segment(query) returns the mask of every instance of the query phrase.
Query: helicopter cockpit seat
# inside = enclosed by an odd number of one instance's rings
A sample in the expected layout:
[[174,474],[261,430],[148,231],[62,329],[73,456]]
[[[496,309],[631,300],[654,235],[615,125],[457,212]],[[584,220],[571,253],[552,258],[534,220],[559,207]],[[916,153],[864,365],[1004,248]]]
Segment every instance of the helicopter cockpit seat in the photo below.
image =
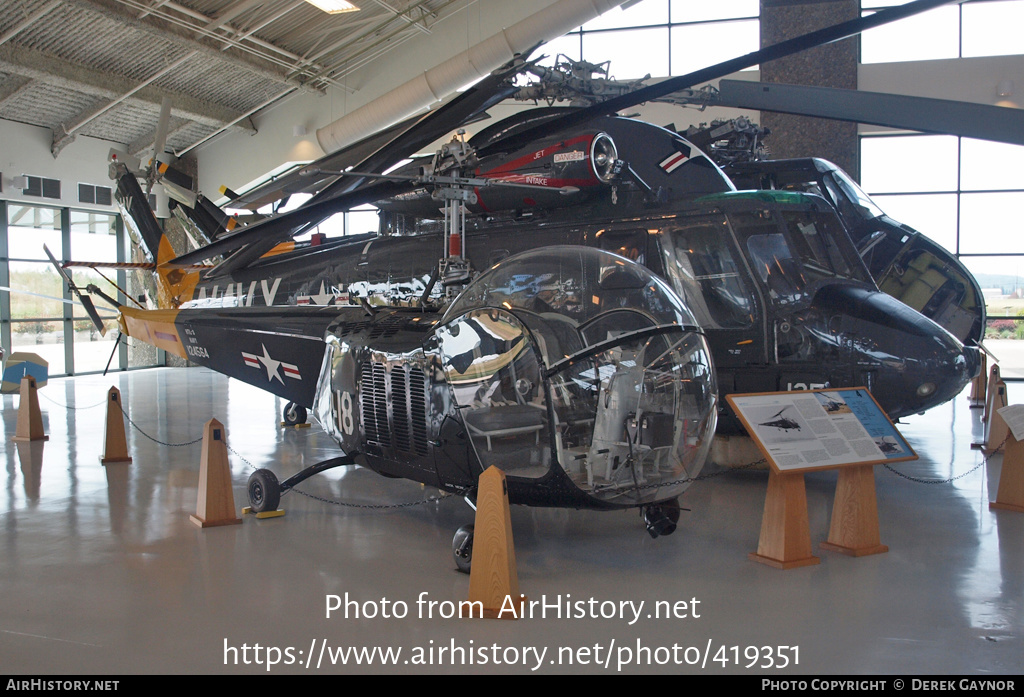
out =
[[[689,310],[671,288],[645,268],[616,255],[592,248],[569,246],[532,250],[511,257],[477,277],[448,309],[435,333],[447,381],[481,467],[496,465],[508,474],[511,488],[520,480],[543,478],[550,486],[562,481],[595,501],[611,505],[640,505],[677,496],[703,464],[709,450],[717,413],[717,391],[708,346]],[[543,292],[548,308],[538,313],[538,298]]]

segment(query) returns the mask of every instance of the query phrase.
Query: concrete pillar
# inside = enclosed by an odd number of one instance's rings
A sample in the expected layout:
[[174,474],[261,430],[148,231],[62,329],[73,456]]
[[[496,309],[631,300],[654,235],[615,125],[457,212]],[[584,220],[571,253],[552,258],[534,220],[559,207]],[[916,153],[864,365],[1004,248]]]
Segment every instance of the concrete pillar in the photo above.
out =
[[[816,156],[831,160],[859,181],[859,142],[856,124],[823,119],[764,112],[761,116],[761,124],[770,129],[772,134],[765,140],[773,159]],[[772,61],[761,66],[761,80],[765,82],[856,89],[859,54],[859,37],[853,38],[807,50],[790,57]],[[762,48],[803,33],[860,17],[859,0],[761,0],[760,38]]]

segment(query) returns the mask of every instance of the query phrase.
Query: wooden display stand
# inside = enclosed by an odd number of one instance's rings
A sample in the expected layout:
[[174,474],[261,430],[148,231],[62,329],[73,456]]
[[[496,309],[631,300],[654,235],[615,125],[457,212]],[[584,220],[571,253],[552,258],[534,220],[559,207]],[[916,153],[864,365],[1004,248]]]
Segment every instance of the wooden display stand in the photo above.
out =
[[99,461],[104,465],[114,463],[131,463],[132,459],[127,450],[124,417],[120,393],[117,387],[113,386],[108,391],[105,431],[104,449]]
[[[985,408],[982,416],[982,420],[987,422],[993,411],[992,406],[992,401],[995,395],[995,388],[997,383],[1001,382],[1000,371],[998,364],[994,364],[990,370],[985,397]],[[998,405],[996,408],[1000,408]]]
[[30,375],[24,375],[21,381],[18,416],[15,435],[11,440],[15,442],[46,441],[48,437],[44,432],[35,378]]
[[203,528],[239,524],[243,521],[235,513],[230,469],[228,461],[225,430],[222,424],[214,418],[204,425],[197,506],[197,514],[190,516],[190,521]]
[[781,569],[787,569],[818,564],[821,560],[812,554],[804,476],[802,472],[780,473],[773,466],[769,474],[768,486],[757,553],[749,553],[749,559]]
[[[478,481],[477,506],[475,519],[472,562],[470,570],[469,602],[475,603],[479,602],[483,608],[483,618],[516,619],[522,616],[522,609],[527,597],[520,596],[505,474],[493,465],[481,474]],[[510,606],[516,608],[514,613],[509,611]]]
[[838,479],[834,498],[828,539],[820,548],[857,557],[888,552],[888,547],[880,542],[877,499],[874,478],[874,465],[917,459],[916,455],[865,387],[788,392],[729,394],[726,399],[769,463],[770,472],[758,548],[748,558],[778,568],[787,569],[818,564],[821,560],[812,554],[804,474],[811,471],[838,470]]
[[822,549],[838,552],[856,557],[888,552],[888,547],[880,543],[877,503],[873,465],[845,466],[839,469],[828,540],[820,545]]
[[986,404],[986,410],[988,417],[985,422],[984,433],[984,440],[980,443],[973,443],[971,447],[976,449],[980,448],[984,454],[991,454],[1001,449],[1009,434],[1008,426],[998,410],[1008,405],[1008,400],[1006,384],[1000,379],[991,385]]
[[987,380],[986,376],[987,364],[987,355],[981,351],[981,363],[978,375],[972,380],[970,393],[969,394],[970,408],[984,408],[987,394],[986,388]]
[[1009,435],[1006,440],[1006,444],[997,492],[996,501],[990,502],[989,507],[993,510],[1006,510],[1024,513],[1024,443]]

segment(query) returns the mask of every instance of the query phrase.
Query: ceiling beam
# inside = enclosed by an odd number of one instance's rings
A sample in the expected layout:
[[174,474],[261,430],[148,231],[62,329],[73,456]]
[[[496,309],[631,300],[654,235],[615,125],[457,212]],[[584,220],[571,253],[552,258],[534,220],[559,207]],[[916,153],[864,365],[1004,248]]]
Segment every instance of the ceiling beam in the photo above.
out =
[[26,91],[33,82],[30,78],[18,75],[10,75],[0,86],[0,106],[6,102],[15,98]]
[[405,14],[414,8],[410,7],[405,10],[400,10],[393,6],[385,0],[374,0],[375,3],[386,10],[394,16],[401,19],[417,29],[421,32],[429,35],[431,33],[430,29],[426,26],[425,19],[426,16],[421,7],[421,17],[422,23]]
[[256,131],[241,112],[185,94],[150,85],[134,91],[138,86],[137,81],[109,73],[83,67],[38,51],[12,46],[0,46],[0,70],[70,90],[110,100],[116,99],[128,93],[134,93],[125,101],[144,104],[158,109],[164,98],[171,98],[177,115],[203,124],[219,128],[229,125],[251,134]]
[[40,8],[0,36],[0,44],[5,43],[39,19],[47,14],[54,9],[60,4],[60,0],[51,0],[51,2]]
[[59,130],[55,131],[51,149],[52,154],[55,158],[63,148],[74,140],[75,133],[88,124],[106,113],[111,109],[126,101],[150,84],[178,67],[194,56],[196,52],[190,52],[169,64],[129,90],[97,107],[86,110],[75,117],[62,124]]
[[273,81],[286,85],[303,89],[309,89],[301,80],[289,78],[284,69],[280,69],[271,61],[255,57],[250,53],[225,53],[210,40],[200,40],[195,38],[192,31],[161,19],[154,16],[141,20],[122,4],[111,0],[64,0],[65,3],[87,11],[94,12],[118,23],[162,40],[172,42],[188,50],[194,50],[209,57],[228,62]]

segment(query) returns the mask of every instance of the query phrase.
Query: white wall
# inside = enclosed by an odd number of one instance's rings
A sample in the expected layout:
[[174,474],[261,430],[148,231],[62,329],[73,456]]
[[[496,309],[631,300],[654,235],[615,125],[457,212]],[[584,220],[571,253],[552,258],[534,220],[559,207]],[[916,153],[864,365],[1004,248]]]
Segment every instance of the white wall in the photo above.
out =
[[[220,185],[238,190],[284,162],[316,159],[324,154],[315,139],[315,129],[328,124],[497,32],[552,4],[555,0],[479,0],[469,7],[450,16],[432,26],[430,35],[418,34],[341,81],[351,92],[336,88],[323,95],[297,94],[261,112],[254,120],[258,132],[254,135],[225,134],[196,149],[200,191],[216,200]],[[295,125],[305,125],[308,135],[299,138],[293,135]]]
[[[61,152],[59,158],[54,159],[50,152],[51,130],[0,119],[0,198],[13,201],[22,201],[45,205],[62,206],[116,212],[116,207],[79,204],[78,199],[78,183],[115,188],[115,183],[109,180],[107,162],[109,148],[117,144],[86,137],[79,137]],[[28,175],[61,180],[61,200],[28,196],[12,186],[12,177]]]

